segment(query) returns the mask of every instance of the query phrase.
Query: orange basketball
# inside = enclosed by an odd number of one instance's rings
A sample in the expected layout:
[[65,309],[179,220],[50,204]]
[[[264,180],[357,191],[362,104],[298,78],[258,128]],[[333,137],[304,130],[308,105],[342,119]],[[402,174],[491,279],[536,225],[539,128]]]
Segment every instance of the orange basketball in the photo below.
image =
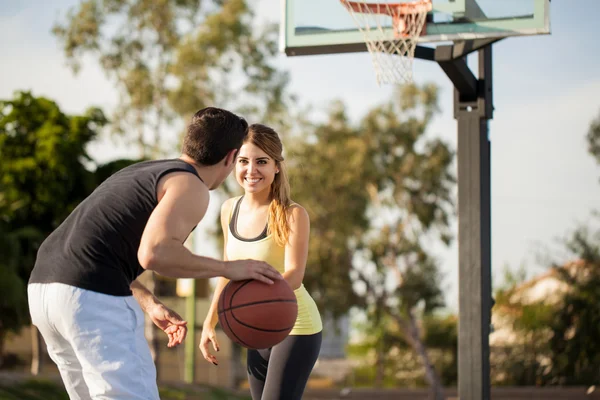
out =
[[294,326],[298,312],[296,296],[286,281],[281,279],[270,285],[256,280],[231,281],[226,285],[221,294],[218,305],[218,315],[219,323],[223,330],[231,340],[249,349],[264,349],[269,348],[279,343],[286,338]]

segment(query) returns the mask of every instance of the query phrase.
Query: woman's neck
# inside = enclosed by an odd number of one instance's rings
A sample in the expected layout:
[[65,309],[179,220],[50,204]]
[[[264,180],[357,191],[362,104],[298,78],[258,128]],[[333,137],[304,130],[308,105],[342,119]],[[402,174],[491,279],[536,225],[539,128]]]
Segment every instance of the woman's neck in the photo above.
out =
[[246,206],[251,209],[258,209],[269,205],[271,201],[270,194],[270,190],[264,190],[257,193],[245,193],[244,198],[244,202]]

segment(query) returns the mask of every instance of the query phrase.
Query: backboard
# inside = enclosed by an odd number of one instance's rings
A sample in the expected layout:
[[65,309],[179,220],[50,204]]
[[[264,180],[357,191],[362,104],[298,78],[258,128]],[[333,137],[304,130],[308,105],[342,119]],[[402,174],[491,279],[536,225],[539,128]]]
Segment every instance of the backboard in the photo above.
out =
[[[418,44],[442,42],[451,42],[468,40],[501,38],[510,36],[548,34],[550,30],[549,14],[550,0],[433,0],[433,9],[427,16],[426,33],[418,38]],[[281,50],[290,56],[298,55],[327,54],[366,50],[364,37],[358,29],[352,17],[338,0],[282,0]],[[402,0],[387,1],[383,0],[370,0],[369,3],[397,3]],[[389,16],[389,29],[392,30],[392,18]]]

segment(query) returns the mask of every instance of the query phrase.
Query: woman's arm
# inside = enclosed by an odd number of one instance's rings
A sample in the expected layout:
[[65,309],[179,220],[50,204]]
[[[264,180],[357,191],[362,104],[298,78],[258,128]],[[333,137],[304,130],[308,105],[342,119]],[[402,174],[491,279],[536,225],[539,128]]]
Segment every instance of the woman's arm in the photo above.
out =
[[308,214],[304,208],[297,204],[292,206],[288,216],[288,221],[290,228],[290,233],[287,244],[285,248],[285,270],[283,276],[294,291],[301,286],[304,277],[308,253],[310,222]]
[[[218,280],[208,312],[203,324],[214,328],[218,321],[218,316],[217,311],[219,298],[222,291],[229,281],[230,280],[221,276]],[[233,205],[233,199],[229,199],[224,202],[221,208],[221,222],[224,241],[223,258],[224,262],[228,260],[226,250],[227,244],[229,216]]]
[[[203,324],[202,334],[199,347],[205,360],[214,364],[214,365],[218,365],[218,359],[209,351],[209,343],[212,343],[213,348],[215,351],[219,351],[219,346],[216,334],[215,327],[218,321],[218,316],[217,311],[219,298],[222,291],[229,281],[229,280],[221,276],[217,283],[210,306]],[[227,243],[228,223],[230,211],[233,203],[233,199],[230,199],[225,202],[221,208],[221,222],[224,239],[224,246],[223,259],[227,261],[227,251],[226,253]]]

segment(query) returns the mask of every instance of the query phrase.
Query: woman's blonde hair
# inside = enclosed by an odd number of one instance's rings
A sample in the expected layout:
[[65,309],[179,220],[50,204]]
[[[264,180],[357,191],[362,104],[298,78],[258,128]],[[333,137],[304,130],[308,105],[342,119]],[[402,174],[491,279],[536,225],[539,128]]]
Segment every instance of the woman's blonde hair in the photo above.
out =
[[249,126],[248,133],[243,143],[251,143],[258,147],[274,160],[279,171],[275,176],[274,180],[271,186],[271,191],[270,195],[271,201],[268,212],[268,229],[267,234],[272,234],[277,244],[283,247],[287,244],[289,238],[290,230],[287,217],[287,211],[291,203],[290,194],[290,188],[283,156],[282,157],[283,145],[276,131],[269,127],[261,124],[253,124]]

